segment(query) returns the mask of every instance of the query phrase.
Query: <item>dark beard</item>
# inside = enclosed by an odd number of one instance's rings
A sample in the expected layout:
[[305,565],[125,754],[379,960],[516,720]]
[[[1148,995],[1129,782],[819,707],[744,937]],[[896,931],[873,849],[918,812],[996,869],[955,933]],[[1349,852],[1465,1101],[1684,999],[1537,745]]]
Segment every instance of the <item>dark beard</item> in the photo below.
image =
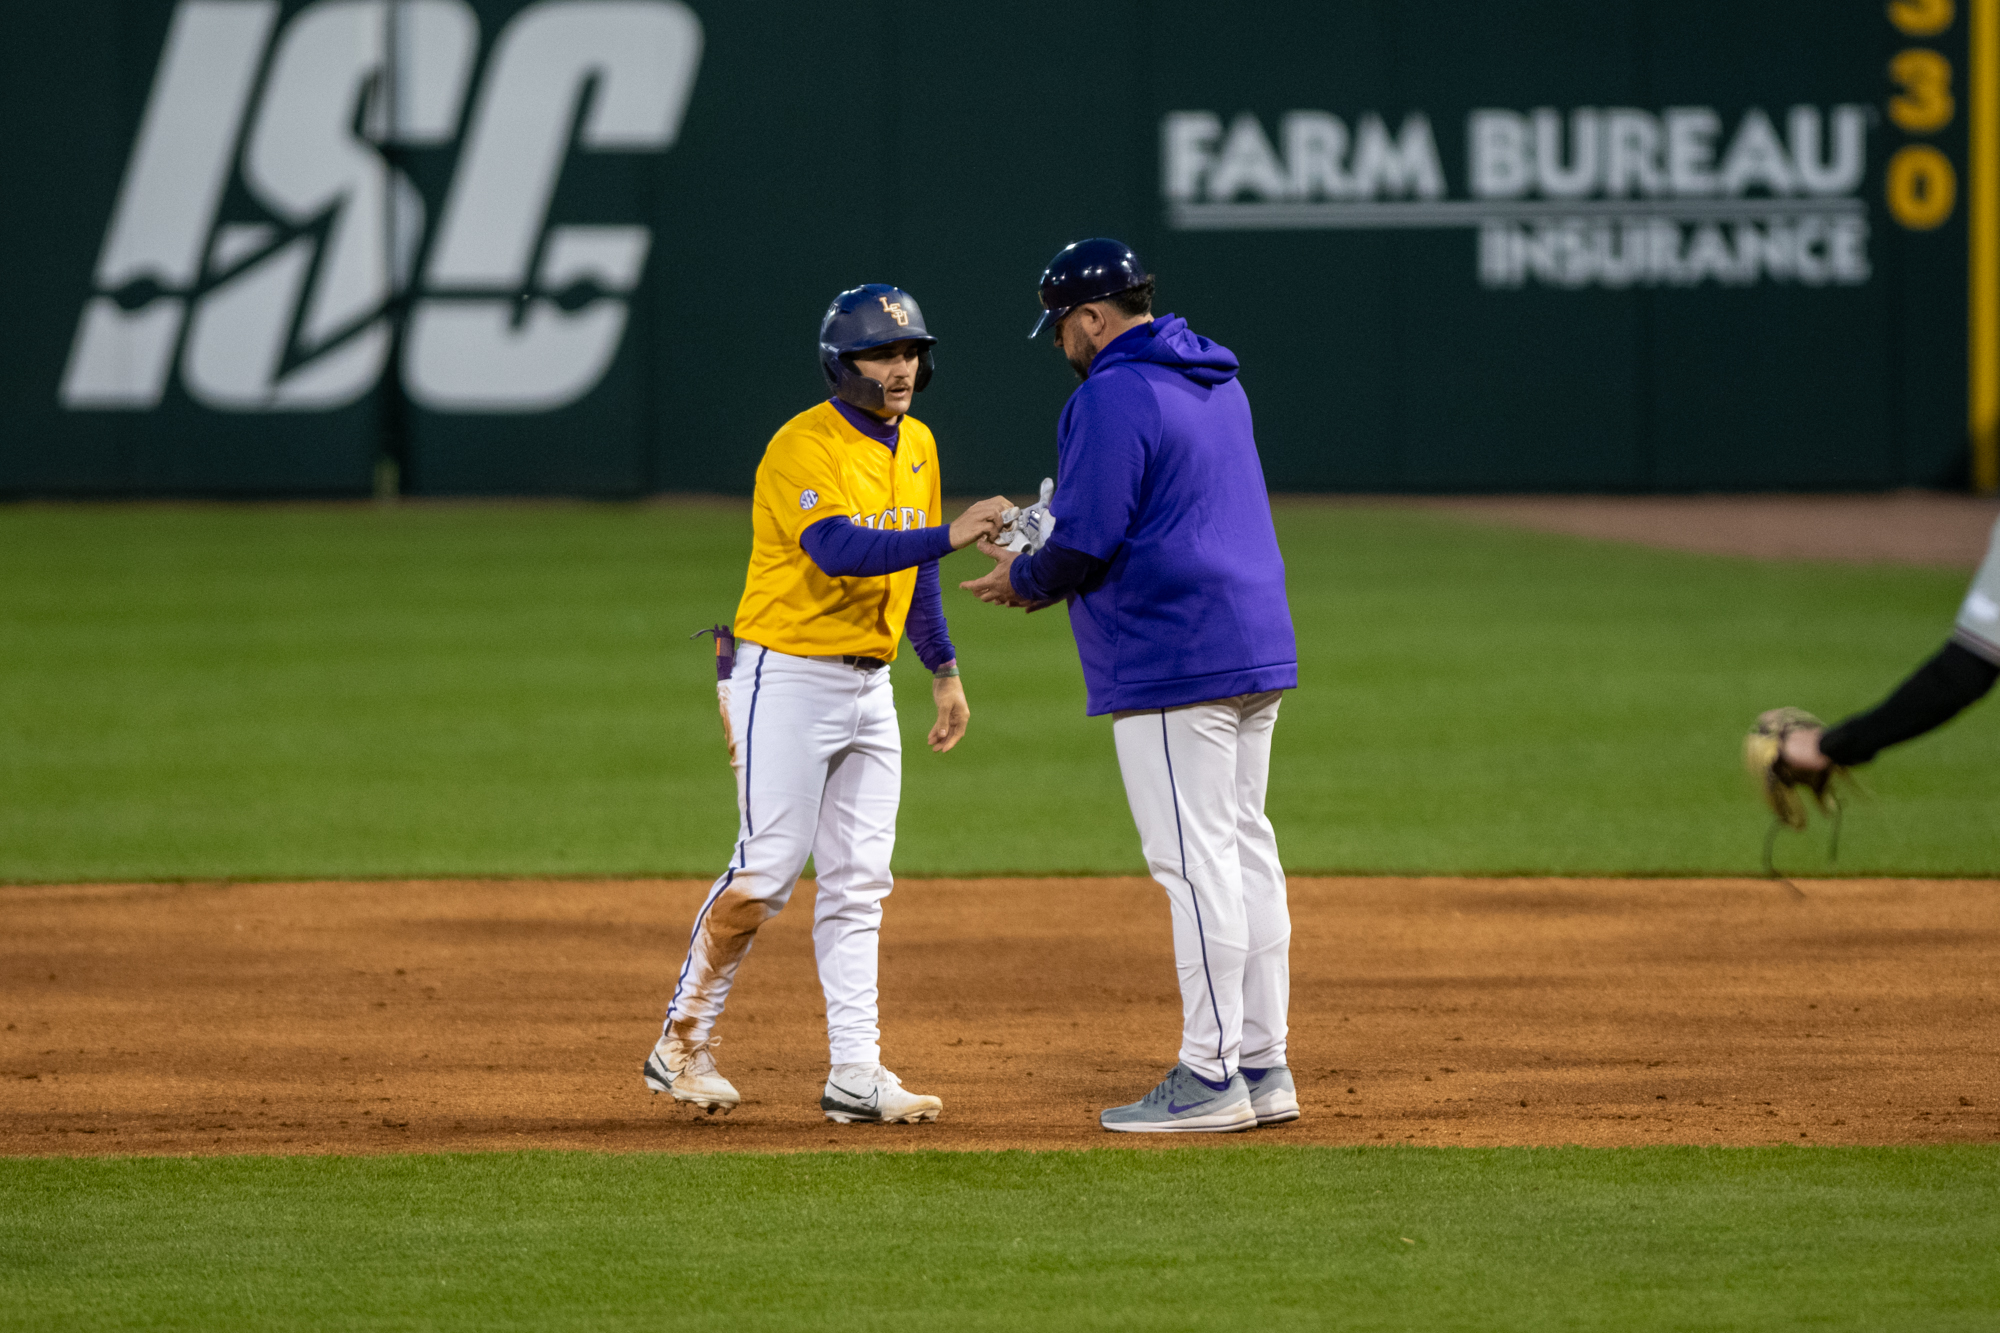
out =
[[1086,379],[1099,349],[1091,345],[1086,340],[1081,357],[1070,353],[1065,345],[1064,354],[1080,382]]

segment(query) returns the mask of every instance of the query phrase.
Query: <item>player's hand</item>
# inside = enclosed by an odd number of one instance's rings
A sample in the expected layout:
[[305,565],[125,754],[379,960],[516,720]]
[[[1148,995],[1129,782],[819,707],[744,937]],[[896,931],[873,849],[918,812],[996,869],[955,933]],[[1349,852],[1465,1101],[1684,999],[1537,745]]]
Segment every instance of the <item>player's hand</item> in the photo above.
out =
[[955,746],[967,730],[970,713],[959,676],[935,677],[933,683],[933,696],[938,708],[938,717],[927,738],[930,748],[939,753],[946,753]]
[[951,523],[949,531],[952,549],[958,550],[984,539],[998,538],[1001,527],[1001,513],[1013,507],[1012,502],[1003,496],[995,496],[973,504]]
[[1782,751],[1784,761],[1794,769],[1810,773],[1823,771],[1832,764],[1820,750],[1819,743],[1824,728],[1807,727],[1788,731],[1784,737]]
[[960,587],[972,593],[984,602],[1000,606],[1028,607],[1029,603],[1015,593],[1010,580],[1011,565],[1017,557],[1017,553],[998,546],[989,540],[981,539],[978,549],[981,553],[995,559],[996,564],[993,570],[978,579],[961,582]]

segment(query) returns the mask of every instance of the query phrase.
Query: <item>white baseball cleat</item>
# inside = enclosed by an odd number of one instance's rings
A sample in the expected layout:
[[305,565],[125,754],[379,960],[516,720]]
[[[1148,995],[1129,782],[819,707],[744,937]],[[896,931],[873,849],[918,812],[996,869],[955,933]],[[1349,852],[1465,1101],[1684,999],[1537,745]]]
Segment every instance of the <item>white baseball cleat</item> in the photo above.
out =
[[832,1067],[820,1104],[828,1119],[842,1123],[916,1123],[936,1120],[942,1111],[942,1101],[937,1097],[910,1093],[903,1088],[897,1076],[878,1064],[845,1064]]
[[712,1115],[719,1110],[726,1113],[740,1104],[740,1094],[728,1080],[719,1074],[712,1053],[713,1041],[692,1043],[664,1035],[650,1053],[643,1067],[644,1082],[654,1093],[667,1092],[676,1100],[698,1106]]

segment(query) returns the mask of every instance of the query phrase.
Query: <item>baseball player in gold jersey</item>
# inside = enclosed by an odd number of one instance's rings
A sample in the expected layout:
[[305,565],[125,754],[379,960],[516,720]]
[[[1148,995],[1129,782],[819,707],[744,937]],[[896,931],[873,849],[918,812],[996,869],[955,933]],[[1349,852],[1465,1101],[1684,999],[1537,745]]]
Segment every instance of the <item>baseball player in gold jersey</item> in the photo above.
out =
[[822,320],[819,355],[833,397],[787,421],[769,444],[756,474],[751,562],[734,626],[737,649],[723,704],[741,816],[733,855],[698,912],[661,1036],[643,1067],[647,1087],[714,1112],[737,1106],[741,1095],[716,1067],[714,1027],[757,929],[786,903],[810,855],[819,875],[813,935],[826,1012],[831,1067],[820,1105],[833,1121],[914,1122],[937,1119],[941,1100],[909,1092],[882,1064],[877,1008],[877,948],[900,795],[900,740],[888,669],[905,631],[934,678],[938,717],[927,738],[936,752],[949,751],[965,733],[970,715],[943,616],[937,562],[945,553],[998,534],[1005,498],[983,500],[944,527],[935,439],[907,410],[932,375],[934,341],[914,300],[897,288],[871,283],[839,294]]

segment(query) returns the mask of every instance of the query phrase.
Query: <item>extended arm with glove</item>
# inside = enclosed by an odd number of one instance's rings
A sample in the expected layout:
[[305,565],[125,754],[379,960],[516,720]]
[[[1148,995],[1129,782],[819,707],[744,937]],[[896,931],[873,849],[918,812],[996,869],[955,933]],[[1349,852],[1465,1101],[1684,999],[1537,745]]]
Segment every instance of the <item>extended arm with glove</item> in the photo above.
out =
[[1829,817],[1837,816],[1839,808],[1838,784],[1848,779],[1847,767],[1830,761],[1817,768],[1800,767],[1786,757],[1786,741],[1793,733],[1823,730],[1824,725],[1816,716],[1795,707],[1782,707],[1762,713],[1742,744],[1745,766],[1751,775],[1759,781],[1762,795],[1778,819],[1791,828],[1804,829],[1807,819],[1805,804],[1807,796]]

